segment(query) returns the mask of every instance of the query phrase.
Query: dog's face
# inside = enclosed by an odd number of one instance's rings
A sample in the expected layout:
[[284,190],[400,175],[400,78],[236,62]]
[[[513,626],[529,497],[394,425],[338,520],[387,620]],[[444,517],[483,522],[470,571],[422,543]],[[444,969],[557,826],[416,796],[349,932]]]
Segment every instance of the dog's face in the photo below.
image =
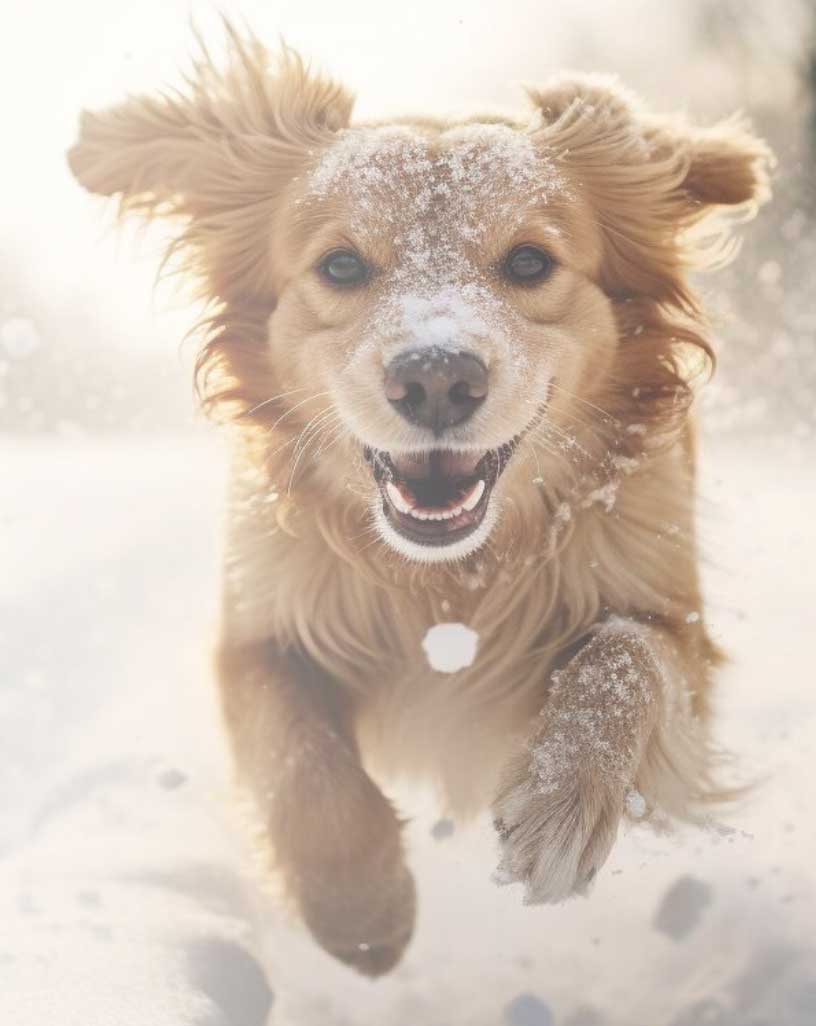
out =
[[585,377],[598,378],[609,364],[616,337],[610,302],[596,282],[601,245],[588,205],[546,148],[537,146],[530,134],[502,123],[474,123],[451,127],[388,126],[348,130],[321,158],[296,191],[276,254],[280,299],[270,322],[270,346],[284,388],[320,391],[335,410],[349,456],[358,450],[355,489],[370,505],[379,531],[401,554],[426,561],[455,558],[473,551],[486,539],[500,511],[504,470],[559,419],[553,397],[582,392]]
[[648,400],[680,384],[676,343],[703,344],[687,324],[671,320],[666,311],[695,316],[684,271],[717,254],[693,237],[712,209],[753,203],[764,193],[766,150],[733,123],[705,132],[644,116],[619,88],[591,77],[560,80],[532,97],[534,112],[527,120],[405,121],[389,125],[349,126],[351,100],[341,89],[309,74],[288,54],[277,76],[270,76],[262,51],[237,45],[227,73],[205,67],[189,98],[134,102],[86,120],[70,161],[76,174],[93,191],[121,194],[124,209],[180,215],[188,222],[181,242],[209,294],[223,306],[203,361],[218,383],[218,395],[270,432],[270,451],[286,453],[289,485],[307,465],[313,501],[350,501],[370,510],[380,536],[402,555],[427,562],[461,558],[484,544],[506,503],[523,503],[538,480],[569,464],[571,450],[587,455],[612,423],[625,430],[620,410],[643,395],[630,421],[649,422]]

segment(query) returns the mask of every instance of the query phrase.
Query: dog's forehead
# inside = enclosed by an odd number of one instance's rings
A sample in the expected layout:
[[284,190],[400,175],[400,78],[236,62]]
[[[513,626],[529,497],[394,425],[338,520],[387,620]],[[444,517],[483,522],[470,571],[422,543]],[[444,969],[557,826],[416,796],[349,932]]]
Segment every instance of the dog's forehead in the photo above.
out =
[[[385,178],[402,171],[410,177],[451,177],[460,183],[468,179],[474,184],[473,170],[484,171],[482,158],[490,159],[496,174],[508,173],[514,176],[523,176],[531,171],[536,155],[531,134],[506,124],[473,122],[442,129],[424,129],[420,126],[398,124],[346,129],[339,133],[336,141],[327,151],[312,175],[312,185],[317,190],[338,187],[346,173],[355,172],[374,185],[382,185]],[[468,169],[468,161],[474,160],[481,166]]]
[[375,251],[387,245],[394,255],[395,273],[446,283],[455,272],[457,279],[477,274],[471,258],[492,236],[512,234],[534,208],[542,208],[566,192],[566,184],[553,156],[540,148],[527,132],[499,123],[470,123],[442,130],[400,125],[345,130],[312,170],[307,185],[307,199],[341,208],[350,234]]
[[309,178],[309,192],[315,196],[343,196],[351,199],[356,207],[363,209],[369,204],[382,203],[404,209],[407,200],[429,214],[433,208],[465,208],[465,212],[476,212],[479,206],[507,200],[517,204],[521,198],[548,200],[565,185],[551,156],[538,150],[530,134],[501,123],[470,123],[435,132],[402,125],[349,129],[339,134],[338,140],[323,156]]

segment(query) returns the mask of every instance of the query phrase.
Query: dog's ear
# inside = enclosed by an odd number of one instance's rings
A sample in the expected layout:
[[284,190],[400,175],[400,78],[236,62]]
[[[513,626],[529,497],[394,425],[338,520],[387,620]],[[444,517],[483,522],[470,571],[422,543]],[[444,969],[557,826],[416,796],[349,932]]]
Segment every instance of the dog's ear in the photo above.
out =
[[773,161],[769,148],[753,134],[742,119],[732,118],[705,129],[696,128],[681,117],[658,118],[647,113],[636,95],[622,86],[614,76],[594,74],[575,74],[555,79],[545,88],[527,90],[537,112],[554,136],[566,134],[586,136],[583,142],[606,146],[617,165],[652,164],[673,160],[683,173],[672,178],[671,187],[684,191],[695,205],[738,205],[753,202],[761,203],[769,197],[769,169]]
[[731,234],[735,221],[748,219],[769,196],[770,150],[739,119],[730,119],[706,129],[696,128],[683,118],[658,118],[646,112],[638,99],[611,77],[596,75],[571,75],[529,92],[539,123],[531,126],[535,134],[565,168],[596,210],[603,231],[607,258],[601,273],[606,287],[624,294],[641,292],[660,300],[693,304],[681,272],[692,267],[700,269],[722,265],[735,251]]
[[132,212],[148,217],[177,215],[189,222],[182,243],[207,243],[208,249],[221,250],[230,278],[241,279],[243,270],[252,275],[249,230],[266,220],[276,196],[300,171],[311,150],[327,144],[349,122],[354,98],[339,85],[311,72],[295,52],[284,46],[275,66],[264,47],[254,38],[241,38],[227,22],[227,57],[224,69],[218,68],[200,41],[201,53],[181,90],[168,90],[153,97],[134,97],[111,109],[81,115],[79,138],[67,155],[70,168],[81,184],[94,193],[119,197],[119,216]]
[[167,91],[154,97],[133,97],[116,107],[81,114],[79,139],[68,153],[69,166],[79,181],[91,192],[122,197],[125,206],[152,211],[166,203],[185,212],[192,212],[228,186],[233,167],[249,151],[256,150],[265,160],[283,165],[305,147],[317,144],[348,124],[354,99],[340,86],[308,71],[298,54],[284,46],[274,68],[266,50],[255,38],[243,39],[227,23],[228,49],[226,69],[218,70],[201,42],[201,55],[185,80],[187,90]]
[[735,118],[720,123],[708,129],[696,129],[684,122],[672,121],[666,122],[661,132],[667,137],[667,145],[674,145],[686,150],[688,157],[688,167],[682,187],[693,200],[705,206],[736,206],[746,204],[758,205],[770,198],[769,171],[773,161],[768,146],[750,132],[747,124]]

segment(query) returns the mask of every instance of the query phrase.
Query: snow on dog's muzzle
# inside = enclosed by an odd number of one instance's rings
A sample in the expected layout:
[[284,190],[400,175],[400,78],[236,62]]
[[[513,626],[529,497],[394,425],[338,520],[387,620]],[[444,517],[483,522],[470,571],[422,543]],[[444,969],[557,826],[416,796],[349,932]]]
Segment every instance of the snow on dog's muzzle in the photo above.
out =
[[397,550],[419,559],[454,558],[473,550],[487,537],[493,519],[489,514],[493,489],[513,450],[512,444],[481,452],[462,452],[437,449],[408,454],[366,449],[365,454],[380,490],[380,506],[375,512],[382,532]]

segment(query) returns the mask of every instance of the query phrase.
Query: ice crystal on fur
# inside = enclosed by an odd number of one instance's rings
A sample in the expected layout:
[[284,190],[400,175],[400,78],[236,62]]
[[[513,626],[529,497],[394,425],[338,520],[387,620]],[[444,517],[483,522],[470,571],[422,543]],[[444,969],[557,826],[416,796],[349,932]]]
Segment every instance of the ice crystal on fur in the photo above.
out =
[[401,338],[408,344],[418,342],[437,346],[449,344],[466,335],[484,333],[489,329],[482,311],[475,305],[474,300],[484,302],[485,297],[474,286],[457,289],[447,287],[430,296],[411,294],[402,294],[396,298],[395,303],[400,315]]
[[561,502],[555,512],[555,521],[562,523],[568,523],[572,518],[572,511],[570,505],[565,502]]
[[533,742],[531,755],[540,789],[543,794],[560,789],[579,766],[591,766],[610,782],[630,783],[638,754],[637,746],[638,728],[643,708],[653,701],[649,674],[654,671],[654,656],[637,632],[624,621],[612,620],[597,636],[593,644],[599,650],[597,659],[581,661],[576,667],[553,674],[551,697],[542,714],[545,726]]
[[612,511],[615,505],[620,482],[616,480],[608,482],[604,485],[592,490],[587,496],[582,504],[584,508],[588,508],[596,503],[602,506],[604,510],[608,513]]
[[378,217],[394,218],[397,210],[405,211],[406,204],[398,204],[393,210],[383,212],[377,202],[384,197],[399,199],[401,183],[412,178],[413,202],[408,205],[408,219],[416,225],[440,204],[455,221],[455,229],[471,240],[479,237],[484,229],[478,220],[486,202],[500,203],[502,212],[512,210],[517,217],[519,201],[545,200],[555,192],[565,189],[565,181],[550,156],[541,156],[529,134],[507,125],[475,123],[451,128],[441,134],[435,146],[419,129],[403,126],[346,129],[324,154],[310,176],[309,195],[325,198],[333,193],[351,195],[359,216],[376,210]]

